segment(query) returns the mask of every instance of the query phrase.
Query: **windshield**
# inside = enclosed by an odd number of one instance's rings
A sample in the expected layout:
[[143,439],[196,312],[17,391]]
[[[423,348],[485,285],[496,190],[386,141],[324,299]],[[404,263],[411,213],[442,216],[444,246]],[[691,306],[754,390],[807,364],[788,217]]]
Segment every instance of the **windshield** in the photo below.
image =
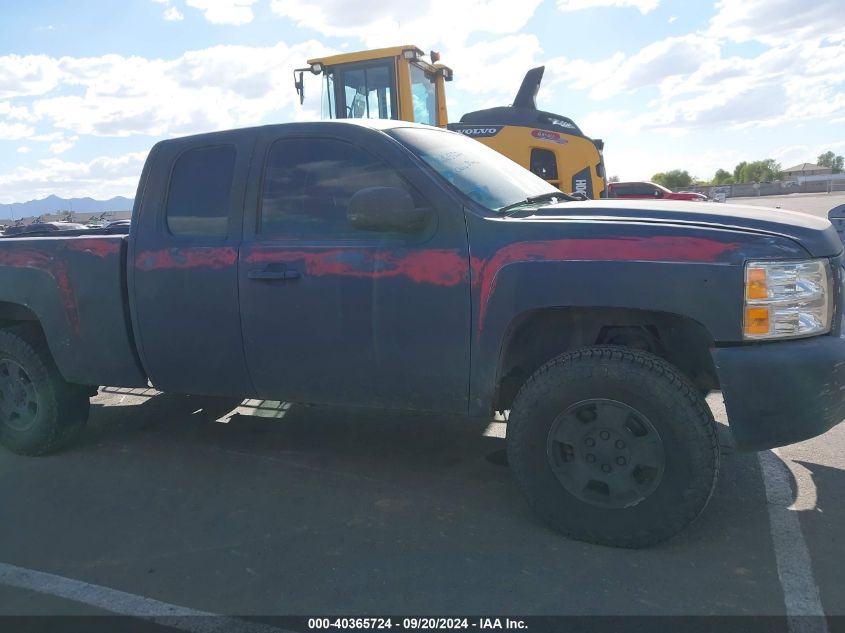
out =
[[458,134],[434,129],[430,130],[417,128],[397,128],[388,132],[418,156],[441,176],[471,199],[489,209],[496,211],[530,197],[560,191],[545,181],[514,162],[477,141]]
[[[350,67],[339,72],[340,91],[336,98],[342,103],[336,104],[338,118],[392,119],[394,114],[393,96],[393,69],[391,63],[381,63]],[[325,107],[331,112],[336,106],[332,106],[330,94],[334,92],[335,73],[327,74],[327,99]]]
[[436,98],[435,100],[436,89],[433,74],[427,72],[415,64],[410,64],[411,88],[414,116],[414,121],[420,123],[432,125],[436,125]]

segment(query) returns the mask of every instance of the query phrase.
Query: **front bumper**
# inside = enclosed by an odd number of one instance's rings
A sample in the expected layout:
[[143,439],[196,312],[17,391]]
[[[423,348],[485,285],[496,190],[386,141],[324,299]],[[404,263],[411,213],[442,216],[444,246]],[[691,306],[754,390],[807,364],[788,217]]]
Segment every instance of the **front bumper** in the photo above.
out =
[[713,349],[712,353],[725,402],[730,427],[738,449],[751,451],[783,446],[820,435],[845,419],[845,323],[838,335],[821,336],[808,339]]

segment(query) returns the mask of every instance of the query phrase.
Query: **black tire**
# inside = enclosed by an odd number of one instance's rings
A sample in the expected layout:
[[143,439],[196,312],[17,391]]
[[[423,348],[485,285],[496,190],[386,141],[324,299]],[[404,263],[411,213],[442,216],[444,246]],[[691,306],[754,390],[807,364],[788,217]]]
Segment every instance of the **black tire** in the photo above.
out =
[[[550,361],[530,377],[514,399],[507,427],[507,457],[517,480],[533,509],[551,526],[572,539],[616,547],[640,548],[667,540],[694,521],[708,504],[717,480],[720,455],[717,431],[710,409],[696,388],[677,369],[653,354],[620,347],[602,346],[566,353]],[[645,462],[662,462],[662,466],[633,466],[645,454]],[[601,414],[621,428],[617,435],[610,435],[615,428],[602,422]],[[614,452],[620,446],[630,450],[629,458]],[[610,442],[597,447],[595,433]],[[612,490],[632,490],[616,496]],[[633,438],[626,447],[625,433]],[[613,466],[614,458],[625,466]],[[594,471],[598,467],[615,471]]]
[[28,337],[9,330],[0,330],[0,442],[12,452],[22,455],[42,455],[56,451],[73,440],[88,422],[89,401],[84,388],[66,383],[61,377],[54,365],[45,344],[38,344],[36,337]]

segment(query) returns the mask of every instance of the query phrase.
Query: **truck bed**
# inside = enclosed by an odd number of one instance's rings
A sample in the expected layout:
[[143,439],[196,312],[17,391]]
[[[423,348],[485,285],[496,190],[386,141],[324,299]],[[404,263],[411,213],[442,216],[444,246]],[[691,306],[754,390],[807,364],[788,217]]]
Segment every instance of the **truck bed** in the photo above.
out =
[[0,242],[0,303],[12,304],[39,321],[59,370],[68,382],[96,385],[107,375],[111,384],[117,386],[143,386],[148,383],[140,365],[131,335],[126,286],[126,237],[121,235],[85,236],[68,236],[4,238]]

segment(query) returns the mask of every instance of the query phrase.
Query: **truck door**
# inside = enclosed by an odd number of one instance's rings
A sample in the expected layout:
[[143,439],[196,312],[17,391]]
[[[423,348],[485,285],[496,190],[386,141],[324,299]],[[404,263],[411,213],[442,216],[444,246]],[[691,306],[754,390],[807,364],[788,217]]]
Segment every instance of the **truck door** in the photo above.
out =
[[237,258],[242,232],[243,201],[255,131],[239,130],[162,143],[153,150],[147,172],[146,186],[141,194],[141,205],[131,244],[129,266],[133,322],[143,363],[154,385],[159,389],[181,393],[242,396],[253,395],[243,353],[238,297]]
[[[245,348],[250,371],[260,398],[462,412],[467,411],[470,331],[470,304],[468,248],[462,209],[442,191],[426,191],[427,176],[416,170],[404,150],[381,132],[356,126],[339,126],[331,137],[276,132],[260,140],[258,146],[267,156],[262,180],[246,199],[255,201],[256,212],[247,214],[239,275]],[[411,236],[355,230],[346,219],[349,198],[360,189],[378,186],[405,188],[419,205],[434,209],[429,225]]]

